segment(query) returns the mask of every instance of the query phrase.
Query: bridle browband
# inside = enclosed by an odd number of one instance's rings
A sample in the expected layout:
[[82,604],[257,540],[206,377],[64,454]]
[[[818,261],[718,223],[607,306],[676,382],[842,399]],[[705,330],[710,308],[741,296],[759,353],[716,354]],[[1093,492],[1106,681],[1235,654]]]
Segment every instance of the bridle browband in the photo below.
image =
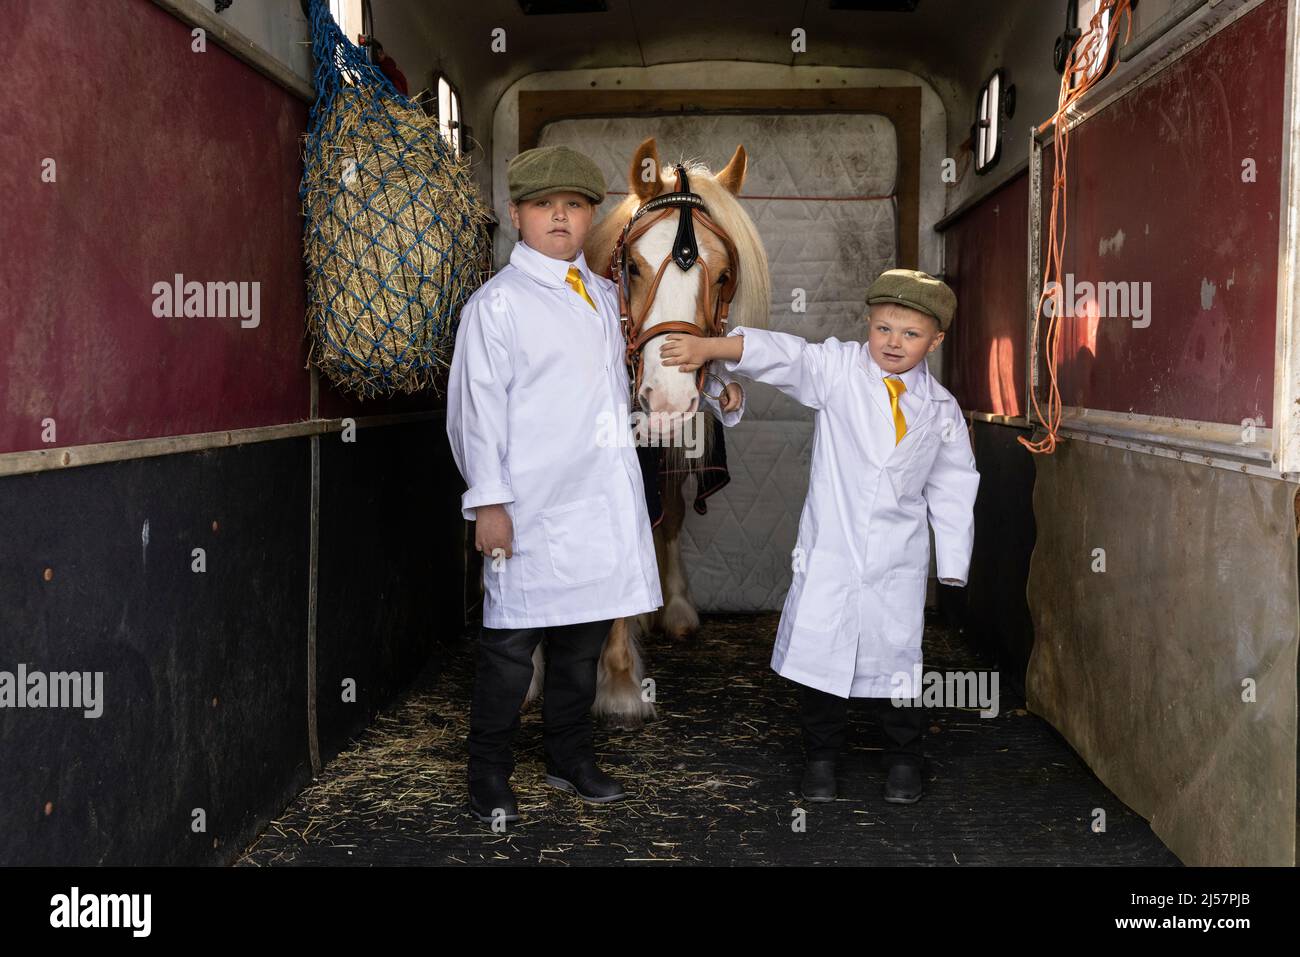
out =
[[[638,207],[625,226],[610,257],[609,272],[617,286],[621,321],[625,342],[625,353],[634,401],[640,385],[644,365],[643,348],[649,340],[663,334],[676,332],[694,336],[714,337],[723,335],[731,302],[735,294],[738,278],[738,260],[735,245],[726,232],[713,221],[702,198],[691,191],[687,172],[682,164],[675,164],[676,182],[674,192],[661,194]],[[674,320],[656,324],[646,330],[642,326],[652,310],[655,294],[670,261],[686,272],[698,262],[703,269],[705,294],[709,295],[712,286],[708,265],[699,253],[694,226],[697,221],[721,240],[727,250],[730,269],[716,299],[706,313],[704,329],[694,323]],[[630,250],[633,243],[651,227],[674,211],[678,211],[678,226],[671,255],[665,257],[655,273],[640,318],[632,316],[630,281]],[[697,374],[697,389],[703,393],[705,378],[713,377],[702,365]]]

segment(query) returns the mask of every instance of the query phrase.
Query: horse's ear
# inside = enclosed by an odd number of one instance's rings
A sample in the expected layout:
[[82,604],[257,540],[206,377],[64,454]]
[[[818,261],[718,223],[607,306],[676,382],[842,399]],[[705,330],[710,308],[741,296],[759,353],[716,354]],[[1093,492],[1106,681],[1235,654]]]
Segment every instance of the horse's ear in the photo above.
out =
[[651,137],[643,141],[634,153],[629,170],[629,184],[632,191],[643,203],[657,195],[664,189],[660,176],[660,163],[655,138]]
[[738,145],[735,152],[728,164],[715,178],[717,182],[733,195],[738,195],[745,179],[747,164],[747,156],[743,145]]

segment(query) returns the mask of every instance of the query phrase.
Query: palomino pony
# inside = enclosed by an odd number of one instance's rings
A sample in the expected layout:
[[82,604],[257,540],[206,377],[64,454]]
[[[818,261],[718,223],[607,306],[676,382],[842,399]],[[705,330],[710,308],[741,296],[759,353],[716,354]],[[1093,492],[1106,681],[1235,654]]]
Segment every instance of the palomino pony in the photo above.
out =
[[[708,442],[713,430],[701,410],[704,372],[692,376],[662,362],[660,351],[667,332],[703,335],[725,335],[727,323],[764,328],[768,322],[770,283],[767,261],[757,230],[737,199],[746,176],[747,155],[740,145],[725,168],[716,174],[699,164],[663,167],[653,137],[638,146],[629,165],[629,195],[593,228],[583,250],[588,263],[597,270],[609,264],[610,274],[620,286],[635,405],[649,416],[657,443],[682,439],[687,417],[696,416],[694,434]],[[664,515],[654,535],[664,605],[654,613],[615,621],[601,653],[593,714],[607,726],[634,729],[655,716],[654,702],[642,695],[644,666],[639,639],[656,631],[675,639],[686,639],[698,629],[699,619],[682,566],[679,535],[686,512],[683,487],[691,462],[680,443],[667,447],[661,497]],[[542,688],[543,663],[540,645],[534,657],[534,677],[525,702],[531,702]]]

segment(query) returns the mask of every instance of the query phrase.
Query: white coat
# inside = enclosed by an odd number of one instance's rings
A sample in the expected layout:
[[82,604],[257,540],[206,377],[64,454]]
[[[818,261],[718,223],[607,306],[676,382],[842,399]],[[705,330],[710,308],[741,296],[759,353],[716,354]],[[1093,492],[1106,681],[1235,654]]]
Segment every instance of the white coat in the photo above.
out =
[[783,606],[771,667],[784,677],[842,697],[890,698],[898,687],[901,697],[917,696],[930,551],[927,518],[934,531],[938,577],[965,585],[973,544],[973,508],[979,481],[964,419],[955,398],[930,376],[923,361],[900,376],[907,387],[899,401],[908,429],[898,444],[884,374],[864,343],[828,339],[816,344],[790,334],[739,327],[729,334],[745,336],[741,360],[719,363],[729,371],[772,385],[816,412],[809,489],[802,512],[792,565],[793,579]]
[[[548,257],[520,241],[513,248],[509,264],[480,287],[463,306],[449,377],[446,427],[454,458],[468,487],[461,499],[463,518],[473,520],[477,506],[504,503],[513,523],[513,556],[496,564],[486,555],[483,626],[493,628],[541,627],[628,616],[655,610],[663,603],[638,456],[631,441],[610,441],[611,434],[627,435],[629,386],[614,283],[591,272],[581,251],[575,259],[597,312],[564,282],[570,262]],[[740,411],[724,416],[725,425],[739,419]]]

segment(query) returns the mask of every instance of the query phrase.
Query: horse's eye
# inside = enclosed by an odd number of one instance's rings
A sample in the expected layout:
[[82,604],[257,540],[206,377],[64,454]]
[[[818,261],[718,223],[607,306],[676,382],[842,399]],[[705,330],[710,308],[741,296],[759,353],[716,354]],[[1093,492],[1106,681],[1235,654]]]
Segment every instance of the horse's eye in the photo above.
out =
[[724,284],[729,280],[730,274],[729,272],[724,270],[719,276],[717,282],[718,285]]
[[629,275],[634,276],[639,276],[639,269],[635,263],[630,263],[628,269]]

